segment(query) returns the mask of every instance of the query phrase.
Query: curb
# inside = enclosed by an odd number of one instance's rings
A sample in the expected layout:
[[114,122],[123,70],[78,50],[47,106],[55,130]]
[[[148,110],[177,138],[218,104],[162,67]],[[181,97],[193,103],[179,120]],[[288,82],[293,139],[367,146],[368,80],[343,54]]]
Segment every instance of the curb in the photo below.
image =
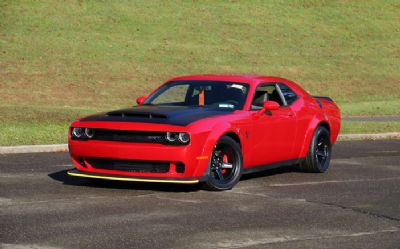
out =
[[0,154],[10,154],[29,153],[52,152],[67,152],[68,150],[68,144],[53,144],[51,145],[32,145],[12,146],[0,146]]
[[338,137],[338,141],[360,140],[370,140],[389,139],[400,139],[400,132],[391,132],[389,133],[378,133],[358,134],[340,134]]
[[[68,144],[54,144],[50,145],[33,145],[11,146],[0,146],[0,154],[10,154],[31,153],[54,152],[68,152]],[[338,137],[338,141],[362,140],[368,140],[391,139],[400,139],[400,132],[391,132],[389,133],[381,133],[359,134],[340,134]]]

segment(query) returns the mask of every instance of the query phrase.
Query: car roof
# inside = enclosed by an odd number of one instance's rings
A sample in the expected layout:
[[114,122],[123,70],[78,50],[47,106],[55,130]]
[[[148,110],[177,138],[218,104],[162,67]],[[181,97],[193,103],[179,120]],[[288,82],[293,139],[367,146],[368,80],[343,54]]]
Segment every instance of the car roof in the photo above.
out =
[[284,83],[290,87],[291,89],[296,91],[296,93],[302,95],[302,96],[309,95],[309,93],[296,83],[287,79],[281,77],[273,76],[250,75],[244,74],[231,75],[225,74],[201,74],[197,75],[191,75],[176,77],[169,80],[168,82],[172,81],[197,80],[205,80],[227,82],[247,83],[254,89],[259,83],[278,82]]
[[235,75],[213,74],[201,74],[199,75],[189,75],[185,76],[175,77],[169,80],[170,81],[191,80],[206,80],[219,81],[238,82],[252,84],[256,84],[262,81],[272,82],[275,81],[288,82],[288,80],[283,78],[272,76],[249,75],[243,74]]

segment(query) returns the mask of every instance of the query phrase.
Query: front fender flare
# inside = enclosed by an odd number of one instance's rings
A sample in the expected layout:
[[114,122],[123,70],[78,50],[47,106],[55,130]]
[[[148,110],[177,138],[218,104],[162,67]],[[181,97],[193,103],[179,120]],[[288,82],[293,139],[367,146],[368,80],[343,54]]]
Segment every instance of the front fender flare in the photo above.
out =
[[240,135],[238,130],[233,127],[229,124],[217,124],[212,127],[212,128],[209,134],[208,135],[201,154],[205,157],[206,155],[208,160],[203,160],[208,162],[206,164],[202,163],[198,165],[200,166],[196,169],[195,175],[202,175],[207,177],[207,169],[209,162],[211,158],[211,155],[215,145],[221,137],[228,133],[235,133],[239,138],[240,140]]

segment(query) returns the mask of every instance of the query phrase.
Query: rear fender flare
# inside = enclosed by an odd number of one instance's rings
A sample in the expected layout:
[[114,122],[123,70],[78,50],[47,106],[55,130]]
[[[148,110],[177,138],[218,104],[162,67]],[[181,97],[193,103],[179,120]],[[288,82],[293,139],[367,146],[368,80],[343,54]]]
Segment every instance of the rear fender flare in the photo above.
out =
[[312,138],[315,130],[320,123],[325,122],[329,124],[329,123],[325,118],[323,114],[319,114],[321,115],[315,115],[309,124],[305,134],[304,136],[304,140],[301,151],[300,152],[299,158],[304,158],[307,154],[311,141]]

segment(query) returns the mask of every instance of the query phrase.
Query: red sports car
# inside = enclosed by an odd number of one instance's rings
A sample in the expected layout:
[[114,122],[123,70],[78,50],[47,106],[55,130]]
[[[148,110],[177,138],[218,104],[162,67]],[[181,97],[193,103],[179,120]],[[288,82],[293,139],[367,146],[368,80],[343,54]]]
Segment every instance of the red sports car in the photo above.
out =
[[173,78],[148,95],[137,99],[138,106],[89,116],[74,121],[69,130],[68,140],[70,153],[75,169],[67,173],[72,176],[115,180],[193,184],[201,182],[205,188],[213,190],[230,190],[239,180],[242,174],[250,173],[283,165],[298,165],[302,170],[310,172],[323,172],[328,169],[331,156],[331,149],[337,138],[340,127],[340,110],[330,98],[312,96],[292,81],[278,77],[258,76],[195,75]]

